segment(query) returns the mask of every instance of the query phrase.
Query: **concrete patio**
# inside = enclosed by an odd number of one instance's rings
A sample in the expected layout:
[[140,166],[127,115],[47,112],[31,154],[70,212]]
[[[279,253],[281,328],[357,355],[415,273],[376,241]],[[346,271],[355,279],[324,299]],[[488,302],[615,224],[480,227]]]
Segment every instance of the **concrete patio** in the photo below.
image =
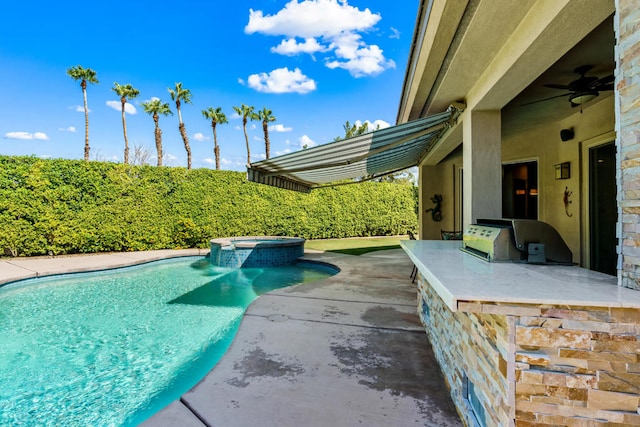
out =
[[[356,256],[328,253],[305,253],[306,258],[328,262],[340,267],[341,273],[325,280],[278,290],[262,296],[248,308],[235,339],[226,355],[208,375],[187,393],[144,423],[145,427],[172,426],[349,426],[356,425],[379,426],[455,426],[462,425],[449,396],[439,367],[416,313],[416,289],[409,278],[412,264],[401,249]],[[96,255],[95,256],[0,260],[0,283],[24,277],[118,266],[179,255],[198,255],[198,251],[154,251],[149,253]]]

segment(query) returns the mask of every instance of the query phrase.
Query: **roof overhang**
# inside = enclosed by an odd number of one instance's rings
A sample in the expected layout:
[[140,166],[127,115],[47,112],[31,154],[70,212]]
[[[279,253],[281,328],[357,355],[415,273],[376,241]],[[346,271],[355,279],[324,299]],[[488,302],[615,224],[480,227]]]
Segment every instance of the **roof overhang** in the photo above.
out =
[[[452,126],[465,107],[457,103],[441,113],[388,128],[382,129],[347,139],[336,141],[315,147],[257,162],[248,166],[248,179],[251,181],[300,192],[308,192],[314,188],[347,184],[369,180],[415,166],[435,147],[442,136]],[[359,181],[352,180],[360,177]]]
[[[464,100],[469,110],[501,110],[544,74],[546,78],[534,85],[535,93],[530,93],[532,100],[546,98],[544,83],[569,82],[575,78],[574,67],[587,64],[595,65],[590,75],[600,76],[610,74],[609,59],[605,65],[595,53],[601,43],[586,43],[585,48],[575,52],[575,47],[615,12],[615,2],[611,0],[587,2],[580,0],[559,0],[555,1],[523,0],[502,2],[489,0],[462,0],[453,2],[445,0],[421,0],[396,122],[402,123],[440,111],[455,100]],[[523,122],[530,126],[533,122],[530,112],[537,108],[546,112],[552,109],[556,101],[516,109]],[[573,112],[566,98],[557,99],[559,107],[546,115],[550,120]],[[612,58],[613,49],[609,43],[607,56]],[[552,68],[554,74],[546,74]]]

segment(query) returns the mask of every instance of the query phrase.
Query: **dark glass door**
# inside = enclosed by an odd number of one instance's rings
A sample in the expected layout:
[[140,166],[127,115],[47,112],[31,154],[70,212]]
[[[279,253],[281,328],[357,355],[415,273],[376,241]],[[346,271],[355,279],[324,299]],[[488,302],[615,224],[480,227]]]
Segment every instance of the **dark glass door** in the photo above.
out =
[[589,154],[589,208],[590,222],[589,226],[590,232],[590,269],[616,276],[616,267],[617,259],[616,246],[617,242],[615,232],[617,219],[616,188],[616,183],[615,179],[616,171],[615,157],[616,151],[614,142],[590,149]]
[[538,210],[537,161],[503,165],[502,198],[503,218],[534,219],[538,219]]

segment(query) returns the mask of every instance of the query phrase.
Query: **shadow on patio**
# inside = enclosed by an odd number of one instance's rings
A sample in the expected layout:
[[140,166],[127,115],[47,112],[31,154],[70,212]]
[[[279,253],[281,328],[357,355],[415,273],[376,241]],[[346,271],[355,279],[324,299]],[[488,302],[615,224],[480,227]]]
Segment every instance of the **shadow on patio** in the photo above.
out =
[[236,426],[258,425],[269,426],[319,426],[336,425],[399,426],[410,425],[449,426],[462,425],[452,403],[440,369],[416,312],[416,290],[410,278],[412,264],[401,248],[355,256],[333,253],[307,253],[306,258],[330,262],[341,268],[341,273],[325,280],[278,290],[262,296],[248,308],[233,344],[218,365],[194,388],[142,425],[148,426],[200,426],[213,425]]

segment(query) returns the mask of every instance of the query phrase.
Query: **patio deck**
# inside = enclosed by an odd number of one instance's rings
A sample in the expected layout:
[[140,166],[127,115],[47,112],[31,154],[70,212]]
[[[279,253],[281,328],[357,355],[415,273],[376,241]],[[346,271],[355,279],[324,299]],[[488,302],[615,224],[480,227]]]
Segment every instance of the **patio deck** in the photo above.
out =
[[[401,248],[356,256],[327,253],[306,253],[305,257],[329,262],[341,267],[341,273],[326,280],[278,290],[262,296],[247,309],[236,337],[227,353],[214,369],[198,384],[176,401],[142,424],[146,427],[181,426],[244,426],[248,425],[285,426],[367,425],[372,426],[451,426],[462,425],[450,398],[439,367],[416,313],[416,289],[409,278],[412,264]],[[108,262],[122,263],[122,255],[95,255],[88,257],[43,258],[0,261],[0,283],[8,280],[3,273],[15,279],[17,268],[32,277],[40,271],[56,272],[76,266],[107,267]],[[171,256],[171,250],[161,254],[156,252],[147,254],[154,259]],[[139,262],[145,254],[130,255],[132,263]]]

